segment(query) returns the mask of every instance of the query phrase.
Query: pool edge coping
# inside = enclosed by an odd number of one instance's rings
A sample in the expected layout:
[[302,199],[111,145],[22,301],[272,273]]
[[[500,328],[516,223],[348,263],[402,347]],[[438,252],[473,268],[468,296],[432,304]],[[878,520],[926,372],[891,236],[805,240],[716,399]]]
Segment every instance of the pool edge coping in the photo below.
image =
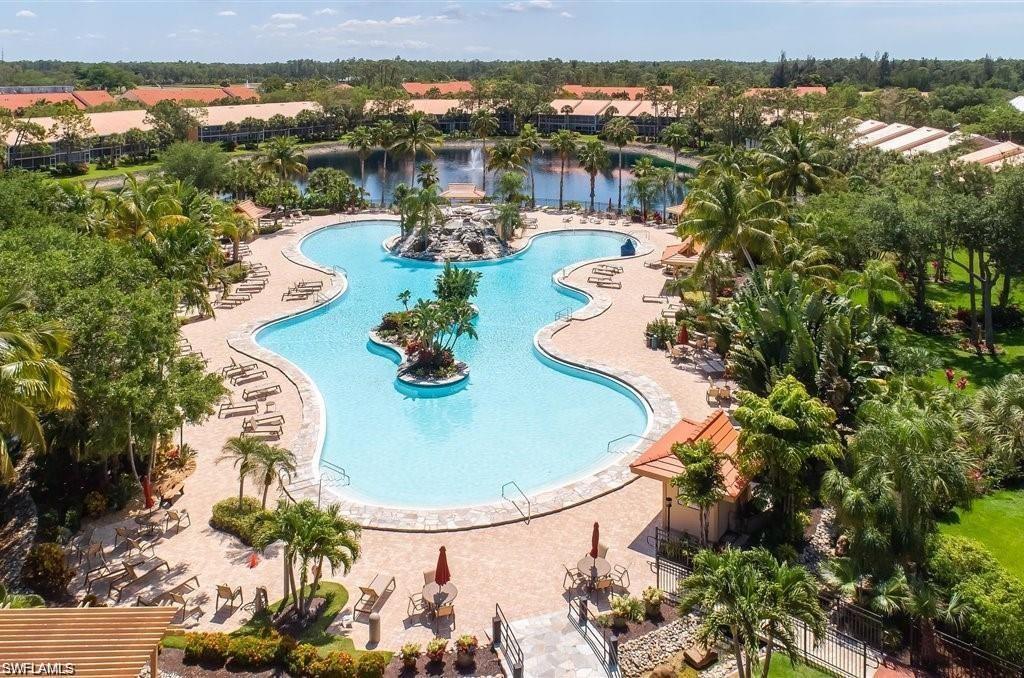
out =
[[[678,422],[680,414],[673,397],[650,377],[633,371],[575,357],[554,345],[554,337],[574,321],[584,321],[601,315],[611,307],[612,299],[571,284],[564,278],[583,267],[604,261],[641,258],[655,251],[647,245],[630,256],[603,257],[572,263],[552,273],[552,283],[586,296],[587,303],[564,320],[556,320],[541,327],[534,335],[534,347],[553,361],[612,380],[632,393],[648,412],[647,427],[634,447],[618,454],[606,464],[586,469],[583,475],[541,489],[528,498],[532,507],[528,516],[510,501],[441,508],[423,508],[364,503],[326,487],[348,518],[368,529],[397,532],[426,533],[461,531],[511,524],[549,515],[598,499],[635,481],[639,477],[631,472],[629,463]],[[323,398],[314,382],[299,366],[256,342],[256,336],[263,328],[320,310],[341,297],[348,288],[347,273],[342,269],[328,268],[309,259],[300,251],[303,241],[322,230],[354,226],[366,221],[397,220],[395,215],[386,212],[336,216],[354,218],[317,226],[280,249],[281,255],[292,264],[327,275],[332,283],[329,292],[311,306],[281,315],[254,319],[229,332],[225,342],[239,353],[268,364],[282,373],[297,389],[302,407],[302,420],[291,447],[297,458],[298,472],[287,487],[295,498],[316,498],[320,474],[319,464],[326,434],[326,413]],[[536,238],[559,233],[606,232],[639,241],[634,235],[610,228],[588,228],[557,228],[530,235],[516,255],[524,253]]]

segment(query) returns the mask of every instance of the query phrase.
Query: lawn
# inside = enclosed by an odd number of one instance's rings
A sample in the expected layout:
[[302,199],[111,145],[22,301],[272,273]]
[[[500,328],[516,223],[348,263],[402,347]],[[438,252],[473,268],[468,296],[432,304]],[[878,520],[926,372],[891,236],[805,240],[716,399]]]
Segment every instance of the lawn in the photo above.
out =
[[[316,596],[325,597],[327,601],[325,608],[315,622],[300,635],[298,641],[316,646],[322,656],[335,651],[344,651],[356,659],[367,651],[357,649],[351,638],[332,635],[326,630],[344,608],[349,598],[348,590],[342,585],[332,582],[320,582]],[[234,636],[259,634],[269,627],[269,620],[265,617],[252,619],[230,635]],[[165,647],[184,648],[184,636],[174,635],[164,639],[163,643]],[[272,610],[278,609],[283,601],[278,600],[269,605]],[[390,660],[391,653],[385,653]]]
[[969,538],[977,541],[987,548],[1001,565],[1012,574],[1024,580],[1024,559],[1020,558],[1024,550],[1024,532],[1018,527],[1024,523],[1024,490],[1002,490],[986,496],[974,502],[970,510],[956,512],[951,520],[940,525],[941,533]]
[[832,678],[831,674],[819,670],[807,664],[801,663],[793,664],[788,657],[777,654],[773,656],[769,669],[769,678]]

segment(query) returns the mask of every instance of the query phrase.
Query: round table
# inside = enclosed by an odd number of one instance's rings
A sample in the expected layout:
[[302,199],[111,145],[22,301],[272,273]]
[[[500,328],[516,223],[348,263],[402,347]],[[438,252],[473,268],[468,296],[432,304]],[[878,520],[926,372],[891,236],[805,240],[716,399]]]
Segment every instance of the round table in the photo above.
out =
[[432,582],[425,585],[422,590],[422,598],[428,605],[436,609],[441,606],[452,603],[455,599],[458,593],[457,587],[450,582],[442,586]]
[[605,559],[601,557],[594,558],[588,554],[578,561],[577,568],[582,575],[589,578],[592,583],[599,578],[607,576],[611,573],[611,564]]

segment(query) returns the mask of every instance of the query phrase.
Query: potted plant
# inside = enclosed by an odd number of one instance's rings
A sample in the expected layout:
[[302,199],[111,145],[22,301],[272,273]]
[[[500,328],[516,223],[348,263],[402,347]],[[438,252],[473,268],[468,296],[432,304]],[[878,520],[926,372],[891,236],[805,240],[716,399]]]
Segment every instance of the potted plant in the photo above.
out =
[[409,643],[402,646],[400,653],[403,668],[408,669],[415,669],[417,661],[421,655],[421,645],[417,643]]
[[664,598],[664,593],[658,588],[653,586],[649,586],[643,590],[641,597],[644,603],[646,617],[656,619],[661,617],[661,605]]
[[618,629],[626,628],[629,622],[639,622],[643,620],[645,611],[644,603],[641,599],[625,595],[613,595],[610,599],[610,604],[613,628]]
[[440,638],[434,638],[426,645],[426,655],[430,662],[442,662],[447,648],[448,639]]
[[456,641],[457,654],[456,659],[456,663],[459,668],[466,669],[473,667],[475,661],[474,656],[478,646],[478,640],[476,636],[467,634],[459,637]]

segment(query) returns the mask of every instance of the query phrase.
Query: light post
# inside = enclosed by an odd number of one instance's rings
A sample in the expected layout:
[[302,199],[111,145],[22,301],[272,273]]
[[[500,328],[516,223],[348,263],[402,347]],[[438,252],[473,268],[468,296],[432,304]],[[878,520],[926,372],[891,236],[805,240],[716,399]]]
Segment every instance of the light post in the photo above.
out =
[[665,515],[666,513],[665,526],[666,534],[670,531],[671,527],[671,520],[670,520],[673,501],[671,497],[665,497]]

